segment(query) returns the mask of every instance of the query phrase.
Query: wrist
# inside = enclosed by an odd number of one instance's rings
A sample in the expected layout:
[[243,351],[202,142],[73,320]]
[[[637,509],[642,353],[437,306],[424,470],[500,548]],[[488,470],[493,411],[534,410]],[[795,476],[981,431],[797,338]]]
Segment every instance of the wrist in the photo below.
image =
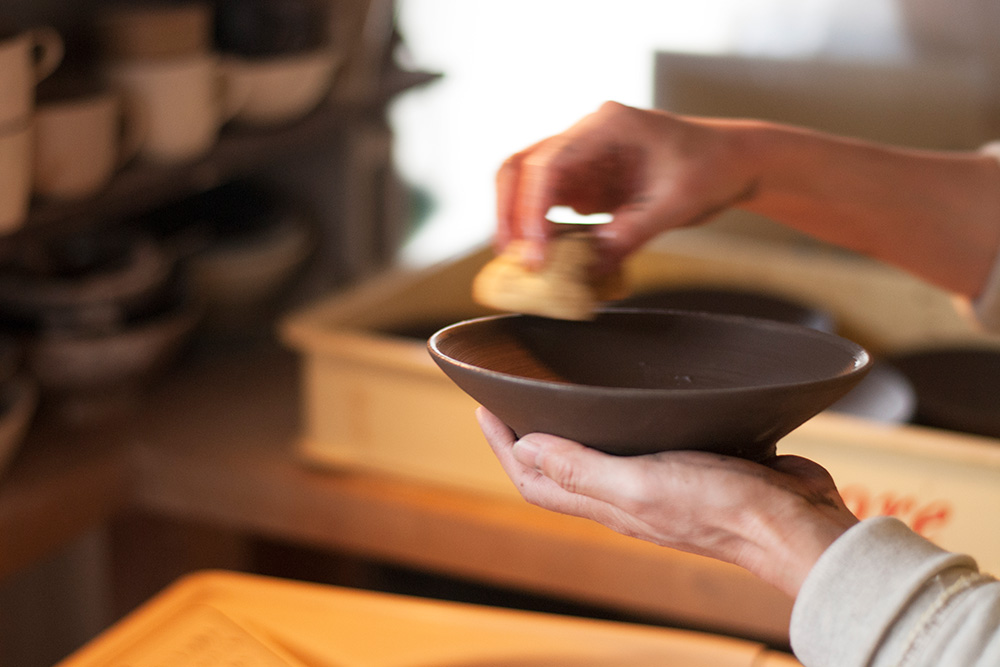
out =
[[746,561],[738,564],[795,598],[806,577],[821,555],[845,532],[859,521],[842,504],[825,496],[812,497],[785,492],[771,502],[755,505],[767,510],[758,512],[744,521],[744,538],[748,547],[744,551]]

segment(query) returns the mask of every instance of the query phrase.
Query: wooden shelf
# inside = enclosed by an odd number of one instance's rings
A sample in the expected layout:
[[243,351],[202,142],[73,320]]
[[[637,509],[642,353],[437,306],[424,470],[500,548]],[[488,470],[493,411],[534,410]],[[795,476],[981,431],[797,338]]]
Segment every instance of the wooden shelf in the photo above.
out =
[[438,80],[440,74],[393,69],[387,72],[379,87],[363,100],[353,101],[329,100],[302,120],[284,126],[269,128],[224,127],[217,143],[210,152],[198,160],[172,165],[155,164],[138,160],[120,170],[104,190],[89,199],[64,202],[41,199],[34,201],[24,228],[0,238],[0,259],[8,258],[25,241],[46,239],[104,225],[110,225],[153,209],[160,204],[219,185],[231,179],[255,173],[279,160],[325,147],[335,149],[337,136],[365,122],[383,122],[385,105],[394,97],[409,89]]
[[138,161],[123,168],[103,191],[89,199],[66,202],[39,200],[34,203],[25,226],[16,232],[0,239],[0,257],[10,253],[26,240],[51,237],[118,221],[147,211],[164,202],[219,185],[229,179],[254,172],[276,160],[316,146],[329,144],[334,134],[345,130],[365,112],[360,108],[329,103],[318,109],[304,119],[292,125],[270,129],[225,128],[216,146],[203,158],[182,164],[164,165]]

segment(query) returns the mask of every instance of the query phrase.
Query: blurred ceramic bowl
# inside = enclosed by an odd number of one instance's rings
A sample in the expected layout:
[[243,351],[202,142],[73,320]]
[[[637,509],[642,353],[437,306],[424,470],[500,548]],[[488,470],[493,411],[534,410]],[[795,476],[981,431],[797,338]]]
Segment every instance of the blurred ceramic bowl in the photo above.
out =
[[173,262],[150,240],[108,235],[71,239],[43,249],[23,258],[21,265],[0,271],[0,320],[8,329],[31,333],[58,330],[70,330],[78,333],[110,331],[159,307],[174,275]]
[[195,329],[199,315],[198,308],[186,302],[180,302],[170,308],[111,332],[101,334],[62,332],[52,332],[30,338],[25,342],[25,369],[38,381],[43,401],[52,405],[65,416],[86,418],[92,415],[101,416],[107,406],[118,407],[134,403],[146,385],[158,376],[175,360]]
[[33,420],[38,402],[38,388],[33,380],[23,375],[18,375],[7,380],[0,384],[0,476],[4,475],[17,452]]
[[954,345],[915,350],[891,356],[888,360],[912,383],[916,396],[916,414],[913,420],[918,424],[1000,439],[1000,349],[970,345]]
[[907,423],[913,420],[916,414],[917,398],[913,386],[904,374],[886,361],[875,359],[871,372],[854,388],[829,408],[830,411],[862,418],[877,422],[894,424]]
[[43,390],[82,390],[92,387],[118,384],[144,378],[163,368],[179,349],[192,331],[197,320],[195,308],[185,305],[108,334],[100,335],[57,333],[39,336],[26,342],[26,367],[38,380]]
[[331,89],[334,76],[341,59],[332,49],[323,48],[307,52],[257,58],[230,56],[224,59],[228,90],[227,94],[235,111],[232,122],[253,126],[273,126],[282,125],[302,118],[318,107]]
[[809,328],[755,318],[683,311],[628,309],[606,309],[592,322],[573,322],[521,315],[501,315],[468,320],[440,330],[427,343],[432,358],[459,387],[509,425],[519,436],[537,431],[565,437],[613,454],[634,455],[677,449],[704,450],[758,460],[772,456],[778,440],[841,397],[862,379],[872,364],[866,351],[848,340]]
[[836,331],[835,319],[831,313],[786,297],[765,292],[732,288],[702,286],[678,287],[642,292],[622,300],[617,304],[626,307],[677,309],[757,317],[800,325],[832,333]]
[[187,260],[185,272],[188,288],[205,308],[205,325],[217,328],[231,328],[252,322],[268,309],[281,295],[310,255],[314,245],[313,230],[304,217],[293,213],[288,213],[270,226],[242,234],[219,238]]

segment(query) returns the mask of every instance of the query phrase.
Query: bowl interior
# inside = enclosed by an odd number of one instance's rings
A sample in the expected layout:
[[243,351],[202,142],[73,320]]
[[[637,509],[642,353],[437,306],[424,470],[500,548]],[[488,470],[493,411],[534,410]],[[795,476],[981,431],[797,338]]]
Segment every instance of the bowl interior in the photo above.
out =
[[682,448],[709,449],[753,457],[763,456],[779,438],[845,394],[867,371],[871,362],[867,352],[848,340],[801,326],[738,316],[666,310],[608,309],[591,322],[571,322],[520,315],[502,315],[471,320],[447,327],[430,337],[429,349],[436,362],[460,387],[510,425],[520,435],[533,430],[557,434],[615,453],[643,453]]
[[690,310],[748,316],[797,324],[829,332],[836,332],[835,316],[825,310],[799,302],[784,296],[766,292],[727,287],[695,286],[660,288],[638,293],[620,301],[616,305],[633,308],[650,308],[680,310]]
[[767,322],[735,317],[715,317],[697,313],[625,310],[604,313],[593,323],[581,323],[527,316],[480,318],[443,332],[435,341],[439,353],[487,372],[508,374],[520,378],[611,388],[696,390],[743,389],[812,382],[854,370],[858,359],[854,347],[830,336],[813,336],[797,327],[770,326]]

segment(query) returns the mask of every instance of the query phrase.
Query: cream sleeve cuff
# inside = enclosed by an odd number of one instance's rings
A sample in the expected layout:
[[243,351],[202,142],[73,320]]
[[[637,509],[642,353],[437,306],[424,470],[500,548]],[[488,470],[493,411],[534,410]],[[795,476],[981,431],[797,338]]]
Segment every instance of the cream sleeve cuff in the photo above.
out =
[[[973,313],[978,322],[986,329],[990,331],[1000,333],[1000,255],[998,255],[983,289],[975,300],[971,302]],[[988,143],[981,148],[979,152],[994,158],[1000,163],[1000,141]]]
[[910,530],[905,524],[894,518],[876,516],[852,527],[824,552],[804,582],[793,608],[790,631],[792,648],[800,661],[808,667],[940,667],[945,666],[980,667],[1000,665],[1000,583],[991,577],[980,573],[972,557],[945,551]]

